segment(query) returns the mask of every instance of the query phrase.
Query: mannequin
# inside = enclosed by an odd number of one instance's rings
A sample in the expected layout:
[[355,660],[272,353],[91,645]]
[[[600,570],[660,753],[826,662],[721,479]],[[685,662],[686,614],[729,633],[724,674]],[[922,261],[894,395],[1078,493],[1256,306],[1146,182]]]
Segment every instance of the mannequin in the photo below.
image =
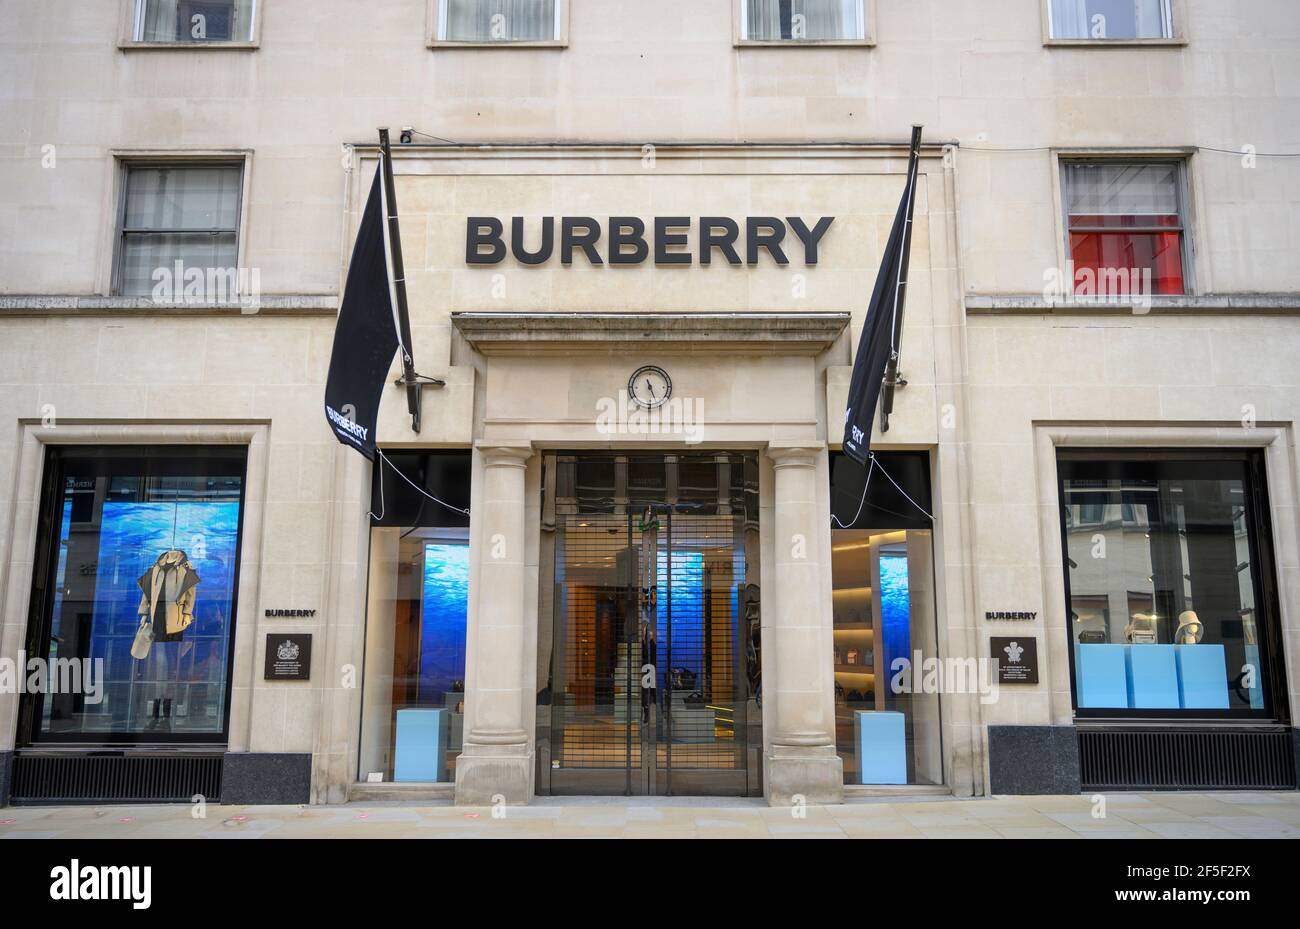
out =
[[199,578],[183,550],[169,549],[161,554],[153,566],[137,580],[142,593],[137,612],[141,617],[149,617],[153,627],[153,638],[155,642],[179,641],[185,631],[194,621],[193,610]]
[[1179,615],[1179,623],[1174,635],[1174,644],[1185,645],[1193,645],[1201,643],[1204,633],[1204,627],[1194,610],[1186,610]]
[[[158,643],[180,643],[184,633],[194,622],[193,609],[200,580],[183,549],[169,549],[161,554],[155,562],[137,581],[142,593],[137,611],[143,627],[148,624],[152,649],[148,644],[132,649],[132,656],[141,661],[152,652],[156,668],[158,662],[168,665],[167,657],[176,661],[176,668],[167,668],[158,678],[174,681],[179,677],[179,665],[184,646],[178,645],[173,655],[171,649],[159,649]],[[172,698],[159,696],[154,699],[147,729],[171,729]]]

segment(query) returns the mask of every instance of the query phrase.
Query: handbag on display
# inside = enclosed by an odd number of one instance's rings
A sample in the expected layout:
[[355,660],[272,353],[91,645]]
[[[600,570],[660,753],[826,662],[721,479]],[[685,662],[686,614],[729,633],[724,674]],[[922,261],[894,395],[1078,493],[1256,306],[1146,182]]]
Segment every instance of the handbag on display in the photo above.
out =
[[699,691],[694,691],[684,698],[684,704],[687,706],[695,707],[704,705],[705,701],[703,694]]
[[154,639],[152,622],[146,617],[141,619],[140,623],[134,638],[130,653],[135,660],[143,660],[148,656]]
[[670,687],[675,690],[694,690],[696,683],[696,674],[686,667],[670,668]]

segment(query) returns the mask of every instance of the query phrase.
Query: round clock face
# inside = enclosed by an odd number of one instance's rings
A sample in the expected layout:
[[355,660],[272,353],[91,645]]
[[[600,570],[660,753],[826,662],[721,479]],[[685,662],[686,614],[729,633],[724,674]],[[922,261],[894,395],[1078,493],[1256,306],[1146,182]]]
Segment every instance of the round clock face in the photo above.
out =
[[653,365],[647,365],[639,368],[633,373],[628,382],[628,393],[632,400],[639,406],[646,409],[652,409],[658,407],[667,401],[671,395],[672,385],[669,376],[663,369]]

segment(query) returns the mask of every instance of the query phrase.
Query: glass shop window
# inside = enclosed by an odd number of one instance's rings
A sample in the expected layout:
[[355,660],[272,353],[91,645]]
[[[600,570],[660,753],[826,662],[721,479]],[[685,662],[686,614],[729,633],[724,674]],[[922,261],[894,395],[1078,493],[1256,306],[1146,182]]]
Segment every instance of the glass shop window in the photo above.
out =
[[1270,717],[1281,680],[1274,588],[1262,460],[1253,453],[1207,455],[1149,454],[1133,458],[1063,452],[1059,460],[1075,701],[1079,716]]
[[135,0],[133,41],[143,43],[183,43],[248,42],[252,40],[257,0]]
[[[469,507],[470,453],[462,451],[385,454],[388,463],[375,465],[373,482],[366,639],[359,780],[371,782],[452,782],[463,736],[467,615],[470,559],[468,517],[458,510]],[[431,496],[447,502],[451,507],[434,502]]]
[[832,536],[833,663],[837,746],[843,765],[846,784],[943,784],[939,690],[933,668],[938,660],[931,519],[921,511],[931,512],[928,454],[921,452],[876,452],[877,468],[870,473],[842,454],[832,454]]
[[24,695],[20,739],[24,743],[222,742],[226,739],[246,452],[244,448],[173,448],[52,448],[48,451],[27,653],[46,662],[45,686]]
[[437,37],[439,41],[488,44],[518,42],[552,42],[561,39],[562,0],[442,0],[439,4],[439,17]]
[[1167,39],[1173,37],[1173,20],[1170,0],[1049,0],[1049,9],[1052,39],[1115,41],[1150,39]]
[[1183,188],[1183,163],[1178,161],[1114,162],[1067,162],[1062,163],[1062,186],[1065,203],[1069,256],[1074,268],[1073,291],[1078,296],[1107,297],[1134,294],[1182,294],[1186,292],[1185,246],[1186,228]]

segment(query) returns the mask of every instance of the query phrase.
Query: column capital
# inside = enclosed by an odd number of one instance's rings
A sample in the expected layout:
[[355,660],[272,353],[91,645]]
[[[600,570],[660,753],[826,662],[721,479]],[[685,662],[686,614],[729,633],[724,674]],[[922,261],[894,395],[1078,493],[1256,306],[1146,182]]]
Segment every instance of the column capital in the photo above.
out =
[[824,447],[807,445],[792,445],[770,444],[767,449],[767,455],[773,462],[775,468],[812,468],[816,466],[819,454],[823,451]]
[[533,456],[533,449],[531,443],[488,443],[476,444],[476,449],[482,454],[485,467],[525,467],[527,460]]

